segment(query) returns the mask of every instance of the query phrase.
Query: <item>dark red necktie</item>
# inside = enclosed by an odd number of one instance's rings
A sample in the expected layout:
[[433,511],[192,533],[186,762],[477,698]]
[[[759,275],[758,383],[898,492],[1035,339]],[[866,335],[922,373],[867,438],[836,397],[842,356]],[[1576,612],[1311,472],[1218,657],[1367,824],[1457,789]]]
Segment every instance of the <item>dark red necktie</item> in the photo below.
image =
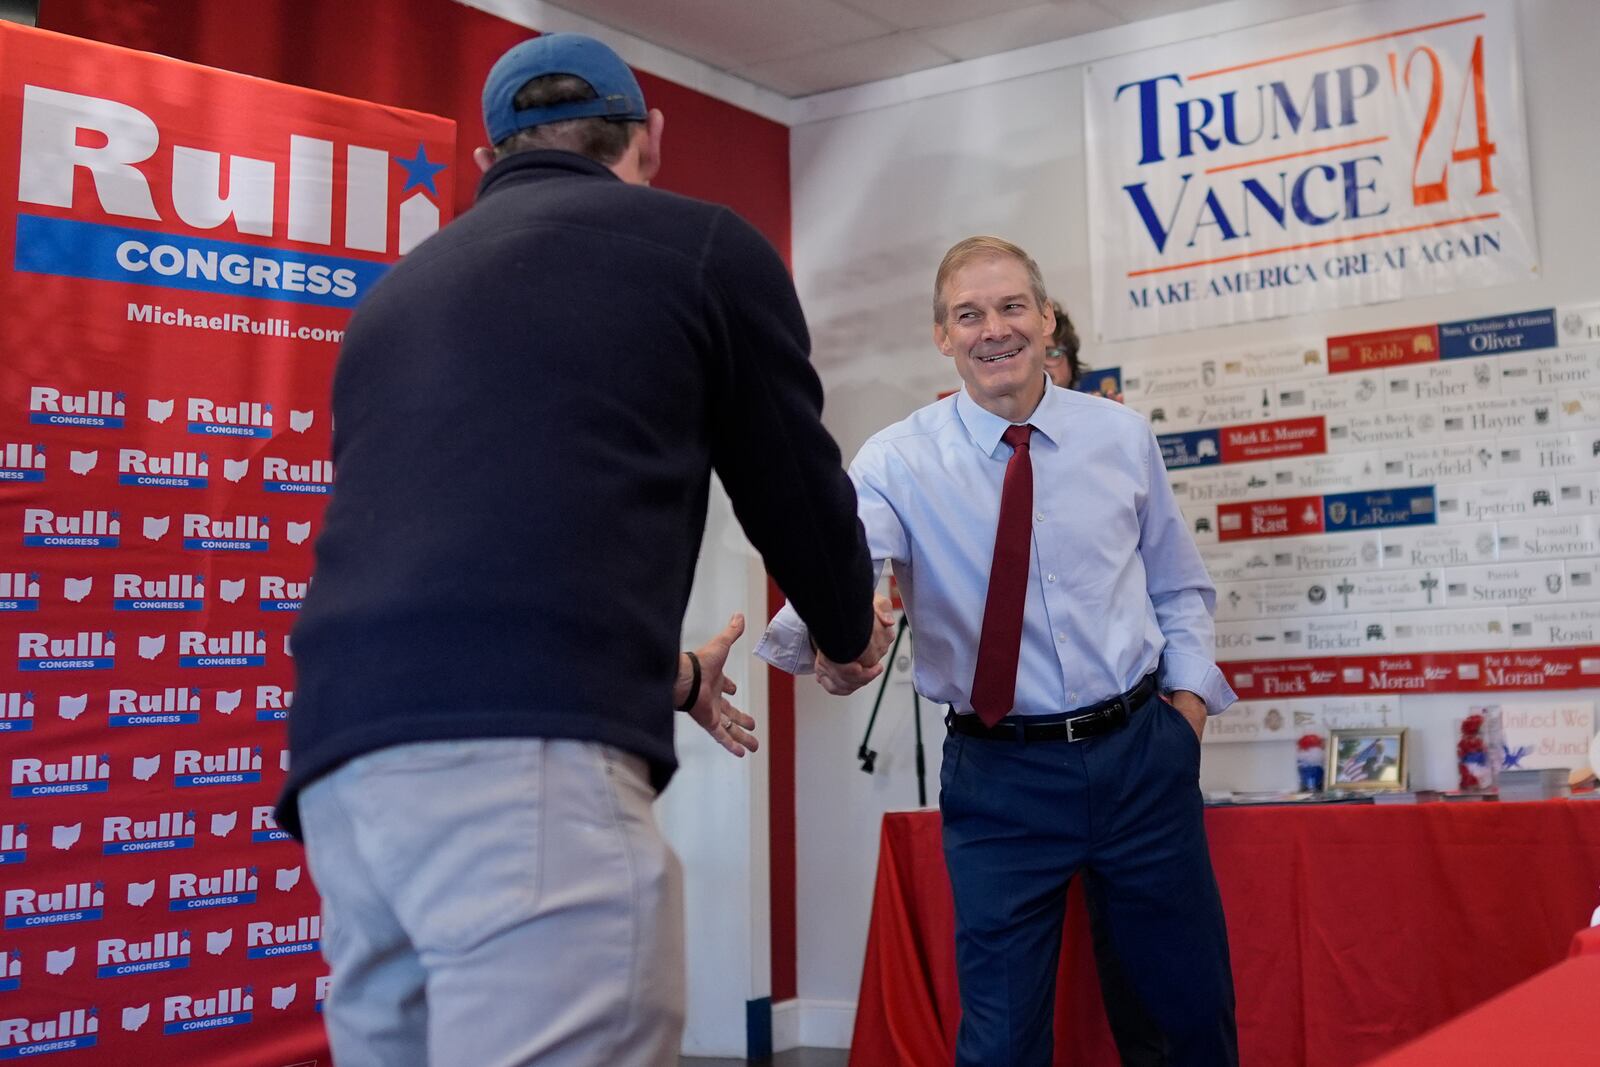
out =
[[996,537],[971,696],[972,706],[984,723],[992,726],[1011,711],[1014,701],[1029,570],[1033,500],[1033,476],[1029,447],[1032,425],[1010,426],[1001,438],[1014,449],[1004,475]]

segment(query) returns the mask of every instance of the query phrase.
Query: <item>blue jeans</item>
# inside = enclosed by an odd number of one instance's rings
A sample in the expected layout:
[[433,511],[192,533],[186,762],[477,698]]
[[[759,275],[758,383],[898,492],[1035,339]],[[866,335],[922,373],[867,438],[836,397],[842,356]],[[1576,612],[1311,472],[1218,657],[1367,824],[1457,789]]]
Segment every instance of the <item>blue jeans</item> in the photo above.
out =
[[1068,883],[1081,869],[1096,936],[1097,959],[1114,1034],[1125,1062],[1226,1067],[1237,1063],[1233,989],[1224,920],[1204,834],[1202,798],[1198,787],[1199,741],[1183,716],[1158,696],[1151,697],[1120,732],[1084,741],[1022,743],[949,734],[945,742],[940,801],[944,849],[955,901],[958,969],[962,1009],[956,1061],[971,1067],[1047,1067],[1051,1063],[1054,994]]
[[323,952],[333,971],[324,1013],[335,1063],[342,1067],[482,1067],[676,1064],[684,1020],[682,868],[658,832],[651,807],[654,795],[643,760],[590,741],[509,738],[405,744],[361,756],[312,784],[300,798],[309,867],[324,904]]

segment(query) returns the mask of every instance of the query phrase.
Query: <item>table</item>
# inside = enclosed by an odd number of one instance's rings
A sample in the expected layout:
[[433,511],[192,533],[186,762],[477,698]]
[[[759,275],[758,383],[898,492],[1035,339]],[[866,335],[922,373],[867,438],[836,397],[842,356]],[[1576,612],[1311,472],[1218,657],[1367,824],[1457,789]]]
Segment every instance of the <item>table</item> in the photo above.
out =
[[[1242,1063],[1249,1067],[1346,1067],[1388,1051],[1559,962],[1594,909],[1600,877],[1600,800],[1379,806],[1212,808],[1206,824],[1228,923],[1237,994]],[[937,811],[886,815],[851,1058],[852,1067],[942,1067],[952,1062],[959,1010],[954,961],[953,904],[943,864]],[[1059,1067],[1117,1064],[1096,985],[1082,901],[1073,891],[1057,992],[1055,1064]]]
[[1585,953],[1550,968],[1395,1051],[1372,1062],[1369,1067],[1435,1067],[1439,1065],[1510,1064],[1551,1065],[1592,1063],[1596,1052],[1595,1009],[1600,1000],[1600,956]]

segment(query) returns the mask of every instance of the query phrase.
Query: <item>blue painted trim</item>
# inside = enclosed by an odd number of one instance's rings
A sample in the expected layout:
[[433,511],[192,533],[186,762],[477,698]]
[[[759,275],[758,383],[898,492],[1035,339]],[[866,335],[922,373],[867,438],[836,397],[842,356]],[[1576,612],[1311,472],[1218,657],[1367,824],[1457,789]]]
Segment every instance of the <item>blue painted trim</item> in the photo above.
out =
[[768,996],[746,1001],[747,1043],[746,1059],[754,1061],[770,1059],[773,1055],[772,1044],[772,999]]

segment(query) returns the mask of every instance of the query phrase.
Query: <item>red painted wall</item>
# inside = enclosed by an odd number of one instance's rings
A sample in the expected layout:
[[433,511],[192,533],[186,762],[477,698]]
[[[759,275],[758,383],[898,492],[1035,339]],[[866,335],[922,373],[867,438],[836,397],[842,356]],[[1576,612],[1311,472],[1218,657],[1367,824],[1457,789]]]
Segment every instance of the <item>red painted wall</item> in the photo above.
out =
[[[457,214],[472,204],[477,170],[470,152],[483,141],[480,94],[484,74],[502,51],[530,35],[529,30],[450,0],[253,0],[248,4],[216,0],[41,0],[39,27],[347,96],[433,113],[457,120]],[[762,231],[787,259],[790,251],[789,136],[784,126],[642,71],[639,76],[647,101],[667,116],[662,168],[655,185],[730,206]],[[772,996],[775,1002],[796,997],[795,876],[793,678],[771,670],[769,720],[763,733],[771,761]],[[773,610],[783,602],[773,589]]]
[[[248,4],[211,0],[41,0],[39,27],[347,96],[434,113],[457,121],[457,213],[470,205],[475,189],[471,150],[483,142],[480,93],[485,73],[502,51],[532,34],[529,30],[450,0],[252,0]],[[664,163],[657,186],[728,205],[758,227],[788,257],[790,239],[788,128],[647,73],[639,75],[647,101],[667,115]]]
[[[795,677],[768,666],[768,706],[765,743],[769,751],[769,855],[772,1001],[776,1003],[797,997],[797,905]],[[769,579],[767,600],[768,618],[777,613],[787,601],[775,582]]]

